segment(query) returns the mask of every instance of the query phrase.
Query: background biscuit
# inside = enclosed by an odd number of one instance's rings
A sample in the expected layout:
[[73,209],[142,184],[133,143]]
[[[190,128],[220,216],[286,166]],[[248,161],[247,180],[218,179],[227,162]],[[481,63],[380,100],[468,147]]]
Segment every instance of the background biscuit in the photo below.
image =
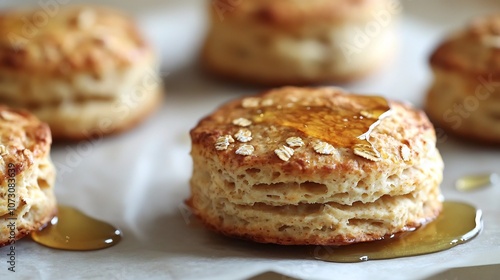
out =
[[425,106],[429,115],[434,122],[448,131],[466,138],[500,144],[500,23],[500,14],[477,19],[464,29],[450,36],[436,49],[429,61],[434,74],[434,81],[428,93]]
[[44,22],[35,21],[38,10],[27,10],[5,11],[0,15],[0,52],[0,101],[14,107],[26,108],[50,125],[54,139],[79,139],[116,132],[130,127],[140,121],[161,103],[162,91],[161,83],[156,66],[156,59],[151,48],[143,38],[132,19],[116,11],[106,8],[90,6],[65,6]]
[[401,8],[398,1],[373,1],[369,0],[355,1],[348,0],[278,1],[223,1],[215,1],[216,5],[211,11],[211,23],[202,54],[204,65],[209,71],[223,77],[248,83],[271,85],[295,85],[325,82],[343,82],[358,79],[373,71],[393,55],[396,43],[395,23]]

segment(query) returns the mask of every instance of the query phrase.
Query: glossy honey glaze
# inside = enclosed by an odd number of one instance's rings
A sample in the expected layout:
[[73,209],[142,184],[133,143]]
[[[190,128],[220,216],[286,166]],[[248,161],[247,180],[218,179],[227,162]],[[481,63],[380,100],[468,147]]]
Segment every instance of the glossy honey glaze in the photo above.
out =
[[352,105],[343,107],[325,106],[304,106],[291,103],[290,106],[273,106],[260,108],[253,119],[254,123],[264,123],[272,125],[277,125],[295,128],[307,135],[324,141],[336,147],[341,147],[350,148],[356,144],[366,144],[369,140],[369,136],[372,131],[380,122],[384,118],[388,116],[391,112],[389,103],[385,98],[376,96],[351,96],[353,103],[357,106]]
[[423,226],[412,232],[402,233],[382,240],[335,247],[319,246],[313,250],[314,258],[321,260],[335,262],[357,262],[371,260],[388,259],[426,254],[446,250],[458,245],[466,242],[478,235],[482,228],[482,212],[470,205],[459,202],[444,202],[442,213],[433,221]]
[[58,249],[80,251],[95,250],[107,248],[116,245],[121,239],[121,231],[109,224],[92,218],[71,207],[63,206],[58,206],[58,214],[45,228],[40,231],[32,232],[31,237],[34,241],[40,244],[51,248]]

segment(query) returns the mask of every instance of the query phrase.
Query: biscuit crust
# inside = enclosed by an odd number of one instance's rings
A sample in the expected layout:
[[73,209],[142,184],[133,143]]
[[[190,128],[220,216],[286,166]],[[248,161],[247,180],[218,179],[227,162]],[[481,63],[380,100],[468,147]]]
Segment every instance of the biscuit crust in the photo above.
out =
[[[50,146],[52,141],[49,127],[27,112],[20,110],[14,110],[1,105],[0,110],[0,133],[1,137],[0,144],[0,185],[2,198],[0,202],[0,246],[5,245],[26,235],[31,231],[37,230],[51,220],[57,212],[56,202],[53,190],[55,179],[55,170],[50,158]],[[11,232],[10,226],[14,222],[15,230]]]
[[[443,162],[435,145],[436,141],[434,129],[424,113],[404,104],[395,102],[390,103],[392,114],[381,122],[370,135],[370,141],[380,154],[380,159],[373,160],[351,148],[326,144],[316,137],[288,125],[261,123],[252,123],[242,128],[241,118],[251,120],[254,113],[267,107],[284,108],[291,106],[331,108],[333,114],[336,108],[348,108],[353,111],[365,109],[355,96],[336,88],[301,88],[285,87],[227,103],[205,118],[191,132],[192,143],[193,173],[190,183],[192,195],[187,203],[201,220],[211,228],[226,235],[244,238],[259,242],[292,245],[342,245],[379,239],[391,234],[415,228],[435,218],[441,210],[441,197],[439,186],[442,179]],[[241,137],[240,129],[251,130],[251,139]],[[240,153],[244,145],[252,147],[250,154]]]

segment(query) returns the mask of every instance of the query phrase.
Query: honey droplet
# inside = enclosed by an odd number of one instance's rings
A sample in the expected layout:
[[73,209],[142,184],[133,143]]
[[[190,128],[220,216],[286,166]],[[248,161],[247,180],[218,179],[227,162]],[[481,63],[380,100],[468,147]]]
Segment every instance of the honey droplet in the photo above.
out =
[[109,224],[92,218],[73,208],[65,206],[58,206],[58,216],[53,219],[45,228],[40,231],[31,232],[31,237],[35,242],[48,247],[56,249],[80,251],[95,250],[107,248],[116,245],[121,239],[121,231]]
[[315,258],[321,260],[335,262],[357,262],[371,260],[388,259],[426,254],[437,252],[449,249],[455,246],[466,242],[478,235],[482,228],[482,212],[470,205],[458,202],[444,202],[442,213],[433,221],[412,232],[402,233],[383,240],[355,244],[335,247],[316,247],[313,253]]
[[491,173],[489,174],[471,175],[460,178],[456,181],[455,186],[457,190],[464,191],[471,191],[490,186],[500,183],[500,179],[497,173]]
[[342,147],[350,148],[357,144],[367,144],[371,132],[380,122],[384,118],[390,114],[390,106],[388,102],[385,98],[377,96],[369,96],[353,95],[349,97],[356,106],[349,105],[343,106],[307,106],[295,105],[288,107],[269,107],[261,108],[262,113],[256,114],[252,121],[255,123],[265,123],[273,125],[280,125],[294,128],[308,135],[326,142],[337,148]]

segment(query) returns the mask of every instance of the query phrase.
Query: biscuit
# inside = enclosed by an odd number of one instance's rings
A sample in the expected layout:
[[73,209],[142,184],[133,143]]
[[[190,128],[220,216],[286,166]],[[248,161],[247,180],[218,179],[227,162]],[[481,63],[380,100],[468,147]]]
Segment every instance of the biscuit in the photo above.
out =
[[431,120],[451,134],[455,134],[463,138],[496,144],[500,144],[500,14],[474,20],[470,25],[450,36],[435,50],[430,59],[430,63],[434,76],[434,81],[428,92],[425,104],[425,108]]
[[26,111],[10,109],[0,104],[0,164],[2,171],[0,175],[0,246],[9,244],[26,235],[31,231],[37,230],[49,222],[57,212],[56,200],[53,191],[55,179],[55,170],[50,158],[51,134],[48,126]]
[[219,76],[245,83],[265,85],[302,85],[326,82],[349,82],[366,76],[384,64],[393,54],[396,48],[396,23],[401,7],[397,0],[385,0],[377,1],[367,0],[355,1],[351,0],[271,1],[262,0],[242,1],[217,0],[212,2],[209,13],[211,24],[202,52],[202,63],[208,71]]
[[440,212],[442,205],[439,186],[442,180],[443,162],[437,149],[435,131],[424,113],[402,103],[387,101],[381,97],[349,94],[337,88],[304,88],[286,87],[269,91],[256,96],[231,101],[200,121],[191,131],[193,168],[191,180],[191,196],[187,202],[195,214],[209,227],[226,235],[266,243],[293,245],[341,245],[380,239],[388,235],[413,229],[435,218]]
[[5,11],[0,14],[0,90],[0,102],[19,108],[26,108],[51,127],[54,139],[63,139],[78,140],[99,135],[104,135],[127,129],[145,118],[161,103],[162,89],[154,53],[130,18],[116,11],[101,7],[87,6],[66,6],[51,14],[44,10],[23,10]]

